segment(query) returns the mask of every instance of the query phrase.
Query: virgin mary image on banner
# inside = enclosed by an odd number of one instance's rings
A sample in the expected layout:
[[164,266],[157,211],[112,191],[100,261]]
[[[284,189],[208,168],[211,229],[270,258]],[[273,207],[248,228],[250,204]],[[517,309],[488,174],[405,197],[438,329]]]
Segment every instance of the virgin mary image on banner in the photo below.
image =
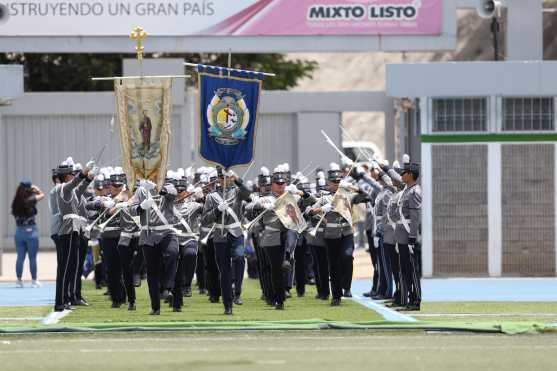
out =
[[148,179],[160,185],[164,180],[168,158],[168,149],[170,132],[171,102],[171,78],[144,78],[142,79],[133,79],[117,80],[115,86],[122,147],[124,168],[131,184],[137,179]]

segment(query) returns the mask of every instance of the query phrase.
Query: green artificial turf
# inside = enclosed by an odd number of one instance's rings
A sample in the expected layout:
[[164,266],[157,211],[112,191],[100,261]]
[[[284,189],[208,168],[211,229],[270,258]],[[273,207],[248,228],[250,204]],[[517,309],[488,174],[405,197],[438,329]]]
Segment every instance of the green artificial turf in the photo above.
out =
[[479,370],[554,370],[557,363],[557,335],[521,336],[458,334],[407,334],[353,331],[317,332],[289,332],[167,333],[119,333],[101,334],[97,333],[67,334],[0,335],[0,357],[3,371],[40,369],[47,371],[70,370],[76,371],[98,369],[105,371],[120,370],[146,371],[183,370],[278,370],[282,371],[337,370],[362,370],[375,369],[384,371],[393,370],[462,371]]
[[90,282],[84,283],[83,294],[91,305],[87,307],[79,307],[60,321],[60,325],[77,326],[89,323],[149,323],[153,322],[232,321],[274,321],[315,319],[337,321],[366,321],[383,320],[376,312],[350,300],[343,300],[341,307],[331,307],[329,301],[318,300],[314,298],[316,292],[314,286],[306,286],[306,296],[302,298],[294,297],[286,301],[285,310],[279,311],[267,305],[260,298],[259,281],[248,279],[244,281],[242,298],[245,304],[238,306],[234,306],[234,316],[223,316],[223,303],[211,304],[206,295],[199,295],[195,289],[192,298],[184,298],[185,304],[181,313],[174,313],[168,304],[161,303],[161,316],[149,316],[150,306],[146,282],[144,280],[141,287],[136,289],[137,299],[137,311],[133,312],[127,311],[127,304],[118,309],[111,308],[111,303],[104,294],[104,290],[96,290]]
[[0,318],[31,318],[46,317],[52,308],[49,306],[0,306]]

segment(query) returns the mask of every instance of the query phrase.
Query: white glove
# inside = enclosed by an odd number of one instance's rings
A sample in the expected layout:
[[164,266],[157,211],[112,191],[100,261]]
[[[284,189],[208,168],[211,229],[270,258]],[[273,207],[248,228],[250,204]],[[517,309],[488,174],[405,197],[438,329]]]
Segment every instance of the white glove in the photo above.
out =
[[365,174],[365,169],[361,166],[360,165],[356,167],[356,173],[359,174]]
[[412,254],[413,256],[414,252],[414,245],[408,245],[408,247],[410,254]]
[[309,214],[311,212],[312,208],[311,206],[307,206],[303,213],[305,215]]
[[154,203],[154,202],[153,198],[148,198],[141,202],[140,207],[144,210],[150,210],[152,207]]
[[298,191],[298,190],[295,184],[290,184],[285,187],[285,191],[293,193],[297,193]]
[[91,160],[92,161],[87,162],[86,166],[84,170],[85,173],[87,173],[92,170],[95,166],[95,161]]
[[379,248],[379,237],[373,237],[373,240],[375,248]]
[[130,205],[129,204],[128,202],[120,202],[115,205],[115,206],[117,209],[121,209],[126,208]]
[[344,188],[350,188],[352,185],[349,181],[345,180],[341,180],[339,184],[339,187]]
[[88,172],[89,177],[93,178],[95,177],[99,174],[100,170],[98,167],[94,166]]
[[228,209],[229,206],[227,202],[226,201],[222,201],[224,202],[219,203],[218,208],[218,210],[222,212]]
[[140,187],[144,188],[145,190],[150,191],[154,189],[155,189],[156,184],[149,180],[145,180],[143,179],[141,180],[140,181]]
[[110,199],[105,199],[107,200],[103,201],[103,206],[108,209],[114,208],[115,204],[114,200]]
[[262,200],[261,205],[264,208],[268,210],[273,209],[275,206],[275,201],[273,200],[268,199],[266,200]]
[[196,187],[194,190],[194,197],[198,199],[202,199],[204,196],[203,189],[200,187]]
[[322,212],[326,213],[324,214],[331,212],[333,208],[332,204],[328,203],[322,206],[321,207]]
[[351,166],[354,164],[354,161],[349,158],[345,158],[344,162],[345,162],[346,165]]

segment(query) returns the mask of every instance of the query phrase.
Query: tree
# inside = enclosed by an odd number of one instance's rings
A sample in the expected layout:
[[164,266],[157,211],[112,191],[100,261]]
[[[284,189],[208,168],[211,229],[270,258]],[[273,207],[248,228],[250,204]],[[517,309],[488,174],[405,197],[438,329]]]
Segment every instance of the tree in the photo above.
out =
[[[32,92],[75,91],[108,91],[114,89],[111,81],[91,81],[90,77],[121,76],[122,72],[122,60],[126,58],[135,58],[135,54],[29,54],[9,53],[0,55],[0,64],[23,64],[25,73],[25,91]],[[317,62],[305,60],[288,60],[283,54],[232,54],[232,67],[260,71],[276,73],[277,77],[264,79],[263,84],[264,89],[272,90],[285,89],[295,86],[298,80],[305,77],[311,78],[313,72],[317,67]],[[228,54],[154,54],[145,58],[182,58],[190,62],[223,66],[227,66]]]

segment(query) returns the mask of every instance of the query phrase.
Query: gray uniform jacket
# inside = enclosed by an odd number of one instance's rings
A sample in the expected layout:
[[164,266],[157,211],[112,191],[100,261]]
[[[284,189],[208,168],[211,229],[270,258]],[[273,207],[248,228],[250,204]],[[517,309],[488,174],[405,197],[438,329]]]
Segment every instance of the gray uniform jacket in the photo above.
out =
[[377,195],[381,192],[382,188],[379,182],[378,182],[370,176],[366,174],[363,178],[359,180],[357,184],[360,190],[366,194],[372,202],[366,204],[366,210],[365,231],[372,231],[372,233],[375,233],[376,225],[376,218],[373,201],[377,198]]
[[[174,202],[176,197],[169,194],[162,196],[153,196],[155,203],[152,208],[147,211],[141,208],[140,203],[146,199],[148,194],[144,188],[139,187],[136,192],[134,198],[138,203],[130,208],[130,216],[140,216],[141,230],[139,240],[139,245],[153,246],[161,242],[166,236],[171,235],[176,236],[174,225],[179,221],[174,212]],[[164,220],[159,217],[155,207],[157,208]]]
[[417,239],[419,233],[421,221],[421,212],[422,194],[421,187],[417,184],[410,187],[406,187],[402,192],[400,197],[397,201],[397,208],[399,213],[400,219],[396,226],[395,233],[396,242],[407,245],[409,238]]
[[112,239],[119,238],[121,230],[120,223],[121,211],[115,210],[119,213],[113,217],[108,211],[104,212],[105,207],[104,207],[102,198],[99,197],[87,202],[86,203],[86,210],[93,210],[99,213],[104,213],[104,214],[97,224],[97,227],[105,222],[110,219],[106,224],[103,229],[99,231],[101,239]]
[[[236,187],[229,187],[225,193],[224,199],[222,190],[218,190],[207,195],[203,211],[202,225],[215,225],[212,235],[214,242],[223,242],[227,240],[228,233],[235,237],[240,237],[242,233],[241,219],[243,214],[243,201],[251,201],[250,196],[250,192]],[[222,212],[218,210],[218,206],[223,200],[228,201],[229,206],[225,213],[224,226],[222,223]]]
[[192,239],[196,239],[200,231],[201,217],[203,210],[203,204],[191,200],[187,200],[184,202],[176,203],[175,206],[177,214],[181,218],[175,226],[175,228],[180,232],[177,234],[178,240],[180,245],[184,245]]
[[60,214],[58,207],[57,199],[58,185],[55,185],[49,193],[48,205],[51,213],[50,228],[50,232],[51,236],[58,235],[61,225],[62,220]]
[[388,206],[390,201],[393,196],[395,189],[390,186],[385,186],[383,190],[380,198],[376,202],[376,207],[380,213],[380,217],[379,222],[380,228],[378,228],[378,233],[382,233],[384,243],[390,244],[394,244],[396,243],[394,234],[395,230],[389,222],[388,215]]
[[[325,216],[325,220],[321,224],[324,228],[324,239],[336,239],[353,234],[353,228],[351,224],[343,217],[338,213],[334,211],[329,211]],[[324,205],[332,202],[334,195],[330,193],[326,194],[323,194],[312,207],[315,208],[319,208]]]
[[281,246],[281,233],[288,231],[286,229],[274,211],[270,210],[266,212],[264,208],[258,203],[268,201],[266,202],[276,201],[277,197],[274,195],[269,195],[260,197],[258,202],[251,202],[246,207],[246,214],[250,220],[265,212],[265,213],[261,220],[263,228],[259,237],[259,243],[261,247]]
[[129,207],[121,209],[119,216],[120,224],[120,229],[119,246],[129,246],[130,242],[132,238],[139,238],[141,229],[141,227],[131,214]]
[[57,185],[56,200],[61,219],[61,223],[59,231],[59,235],[66,235],[75,232],[79,233],[83,231],[87,223],[87,219],[80,214],[80,203],[81,197],[85,192],[90,182],[88,178],[80,172],[71,181],[58,186]]

